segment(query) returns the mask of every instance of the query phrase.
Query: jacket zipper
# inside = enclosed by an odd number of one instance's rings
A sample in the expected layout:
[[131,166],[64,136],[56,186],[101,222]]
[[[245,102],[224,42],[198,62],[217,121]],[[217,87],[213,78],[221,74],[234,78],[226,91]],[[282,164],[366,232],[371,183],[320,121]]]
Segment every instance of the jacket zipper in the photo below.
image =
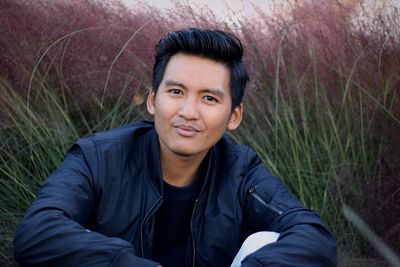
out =
[[258,187],[254,185],[250,187],[249,192],[255,199],[265,207],[279,214],[280,216],[283,212],[283,211],[270,204],[266,203],[262,198],[257,192],[255,192],[257,188]]
[[144,252],[144,232],[144,226],[149,216],[150,216],[161,201],[164,198],[161,196],[150,209],[146,215],[145,216],[142,223],[141,228],[141,247],[142,257],[145,257]]
[[194,267],[195,265],[195,261],[196,255],[195,257],[196,253],[195,255],[196,252],[194,236],[193,225],[193,220],[194,216],[198,201],[198,199],[196,199],[192,213],[191,220],[191,235],[192,239],[193,253],[193,261],[192,266]]

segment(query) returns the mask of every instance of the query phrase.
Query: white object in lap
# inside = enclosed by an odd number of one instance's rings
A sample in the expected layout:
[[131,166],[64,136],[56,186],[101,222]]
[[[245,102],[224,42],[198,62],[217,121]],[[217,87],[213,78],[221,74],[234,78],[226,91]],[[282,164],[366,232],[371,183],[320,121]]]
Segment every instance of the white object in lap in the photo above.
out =
[[279,235],[279,233],[267,231],[263,231],[261,232],[257,232],[249,236],[243,243],[239,251],[233,261],[231,265],[231,267],[239,267],[241,266],[241,262],[245,257],[254,252],[260,248],[266,245],[274,242],[278,239]]

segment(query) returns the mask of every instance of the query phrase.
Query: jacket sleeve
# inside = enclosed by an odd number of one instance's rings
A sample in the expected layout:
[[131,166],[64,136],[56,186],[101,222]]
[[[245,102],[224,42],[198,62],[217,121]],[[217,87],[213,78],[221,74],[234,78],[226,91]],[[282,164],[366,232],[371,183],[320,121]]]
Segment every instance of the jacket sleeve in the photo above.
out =
[[[75,144],[69,151],[59,169],[50,176],[38,193],[36,198],[18,227],[14,240],[14,257],[21,266],[146,266],[156,266],[156,263],[136,256],[134,247],[128,242],[119,238],[109,237],[99,233],[90,231],[84,227],[95,209],[95,200],[93,176],[93,172],[87,159],[79,146]],[[91,161],[96,160],[92,157]]]
[[316,213],[304,207],[288,190],[279,180],[269,174],[262,164],[261,160],[253,153],[247,177],[243,183],[244,209],[246,223],[251,232],[266,231],[272,231],[279,232],[280,236],[276,242],[266,245],[246,257],[242,262],[242,267],[259,266],[302,266],[315,267],[319,266],[323,267],[336,266],[336,241]]

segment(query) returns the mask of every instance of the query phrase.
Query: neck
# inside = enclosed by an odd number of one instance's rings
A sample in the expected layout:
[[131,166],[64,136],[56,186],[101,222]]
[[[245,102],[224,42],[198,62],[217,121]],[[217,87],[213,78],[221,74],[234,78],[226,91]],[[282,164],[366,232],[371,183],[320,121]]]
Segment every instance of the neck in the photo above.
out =
[[202,155],[190,156],[182,156],[170,153],[164,153],[160,150],[160,158],[163,180],[172,185],[181,187],[186,186],[192,183],[206,154]]

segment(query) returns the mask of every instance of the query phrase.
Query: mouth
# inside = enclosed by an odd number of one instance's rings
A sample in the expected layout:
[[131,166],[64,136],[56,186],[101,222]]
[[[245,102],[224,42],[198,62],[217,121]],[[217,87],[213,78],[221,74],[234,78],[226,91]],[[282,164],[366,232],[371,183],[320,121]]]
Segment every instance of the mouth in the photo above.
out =
[[178,135],[185,137],[192,137],[196,135],[196,134],[200,132],[200,128],[194,125],[187,124],[183,123],[178,123],[174,125],[174,129],[175,128]]

